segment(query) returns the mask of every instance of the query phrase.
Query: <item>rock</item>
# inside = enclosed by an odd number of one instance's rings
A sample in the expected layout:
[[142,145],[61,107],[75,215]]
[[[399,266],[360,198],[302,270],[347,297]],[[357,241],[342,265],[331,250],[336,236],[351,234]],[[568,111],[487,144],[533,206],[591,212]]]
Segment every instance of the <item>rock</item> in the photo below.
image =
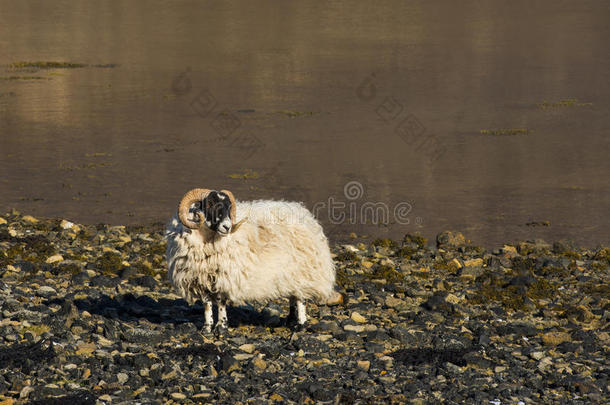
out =
[[361,325],[352,325],[348,324],[344,326],[343,329],[347,331],[353,331],[351,332],[361,333],[365,331],[365,326]]
[[116,287],[120,282],[120,278],[117,277],[113,278],[108,277],[103,275],[98,275],[90,279],[90,285],[94,287]]
[[238,370],[240,367],[239,363],[232,355],[228,353],[224,353],[220,358],[219,363],[219,368],[227,373],[230,373],[231,371]]
[[479,267],[483,266],[483,259],[479,258],[476,258],[474,259],[465,260],[464,262],[464,266],[467,267]]
[[368,372],[368,371],[370,367],[370,361],[360,360],[358,361],[357,362],[357,367],[364,371]]
[[437,235],[437,248],[456,248],[465,245],[465,238],[462,233],[458,232],[448,231],[444,231]]
[[366,323],[366,318],[361,315],[357,312],[353,312],[351,315],[351,319],[358,323]]
[[252,358],[252,364],[257,370],[262,371],[266,369],[267,367],[267,363],[259,356]]
[[447,264],[448,268],[453,271],[456,271],[462,268],[463,266],[460,261],[456,258],[454,258]]
[[239,345],[239,349],[244,352],[250,354],[254,352],[256,348],[254,344],[244,344],[240,346]]
[[187,398],[185,394],[178,392],[174,392],[170,394],[171,398],[177,401],[181,401],[186,399]]
[[404,304],[404,301],[401,300],[390,295],[388,295],[385,300],[385,304],[387,307],[394,308],[398,307]]
[[449,303],[454,305],[458,304],[461,300],[460,298],[453,294],[449,294],[445,297],[445,301]]
[[548,332],[541,336],[542,341],[545,346],[556,346],[564,342],[570,341],[571,337],[569,333],[565,332]]
[[426,246],[427,240],[428,239],[422,236],[418,233],[414,234],[405,234],[402,241],[403,245],[413,245],[419,247],[417,248],[422,248]]
[[22,217],[22,219],[23,221],[31,224],[34,224],[39,222],[39,220],[34,217],[29,215],[26,215]]
[[564,254],[573,252],[577,250],[573,242],[569,240],[563,239],[562,240],[555,242],[552,249],[554,253],[559,254]]
[[117,375],[117,379],[119,384],[123,385],[129,380],[129,376],[125,373],[118,373]]
[[513,257],[518,256],[518,254],[517,250],[514,246],[508,245],[504,245],[502,249],[502,253],[509,257]]
[[341,329],[337,323],[338,322],[330,321],[322,321],[318,323],[311,326],[312,330],[319,333],[328,332],[335,334],[339,333]]
[[470,267],[465,267],[460,270],[459,275],[462,280],[474,280],[478,277],[482,275],[484,271],[482,267],[472,266],[468,266]]
[[583,323],[589,323],[597,317],[584,305],[580,305],[576,307],[572,307],[565,312],[564,316],[575,321]]
[[74,227],[74,223],[71,222],[64,219],[60,223],[60,227],[65,230],[70,229],[71,229]]
[[453,308],[451,304],[446,301],[447,292],[440,291],[435,293],[427,300],[420,306],[430,311],[448,312],[447,313],[453,312]]
[[98,398],[98,399],[102,401],[109,402],[109,403],[112,402],[112,397],[110,395],[106,394],[102,395]]
[[151,276],[147,275],[145,276],[139,277],[133,280],[132,283],[136,285],[144,287],[149,289],[153,289],[158,285],[157,281]]
[[26,399],[34,390],[35,392],[35,388],[31,386],[26,386],[20,391],[19,398],[22,399]]
[[336,291],[334,291],[330,298],[327,299],[326,304],[328,306],[335,306],[343,304],[345,300],[345,297],[340,293]]
[[55,289],[49,286],[40,286],[36,291],[36,295],[37,295],[44,298],[49,298],[55,296],[56,296],[57,292]]
[[64,260],[63,256],[59,254],[55,254],[57,255],[53,255],[47,258],[45,262],[48,264],[52,264],[58,262],[60,262]]
[[553,359],[552,361],[551,357],[543,357],[538,364],[537,368],[541,371],[545,371],[547,368],[553,364]]
[[401,326],[395,326],[390,329],[390,336],[395,339],[399,340],[403,344],[407,344],[405,345],[412,344],[417,342],[417,338],[407,329]]
[[94,352],[97,348],[95,344],[93,343],[81,343],[77,345],[77,349],[75,353],[78,355],[88,355]]

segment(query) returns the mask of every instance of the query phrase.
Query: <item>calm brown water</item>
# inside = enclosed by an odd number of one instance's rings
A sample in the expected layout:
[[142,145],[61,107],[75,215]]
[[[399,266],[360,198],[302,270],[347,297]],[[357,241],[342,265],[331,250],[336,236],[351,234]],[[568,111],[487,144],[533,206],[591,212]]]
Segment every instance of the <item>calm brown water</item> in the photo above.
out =
[[[604,1],[374,2],[269,2],[266,6],[249,2],[154,2],[0,1],[0,211],[15,208],[34,215],[67,218],[78,222],[143,223],[168,220],[183,192],[192,187],[229,188],[241,199],[278,198],[305,200],[335,240],[345,239],[349,232],[397,238],[418,230],[429,237],[444,229],[459,229],[475,242],[491,247],[510,240],[540,237],[551,241],[567,237],[589,246],[610,242],[610,140],[610,46],[610,2]],[[9,66],[22,61],[54,61],[80,63],[88,67],[47,69]],[[546,222],[551,226],[526,226],[526,222]]]

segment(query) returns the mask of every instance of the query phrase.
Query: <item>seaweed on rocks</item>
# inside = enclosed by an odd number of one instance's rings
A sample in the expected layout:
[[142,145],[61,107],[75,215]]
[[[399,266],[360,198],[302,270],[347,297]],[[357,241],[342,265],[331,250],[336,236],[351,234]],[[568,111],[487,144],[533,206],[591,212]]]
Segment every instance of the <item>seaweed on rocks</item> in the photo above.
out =
[[96,405],[97,396],[91,392],[86,390],[81,390],[79,391],[68,395],[57,397],[48,397],[35,400],[28,402],[29,405]]
[[24,343],[9,345],[11,346],[0,347],[0,369],[11,368],[20,370],[26,374],[30,373],[35,368],[40,367],[49,362],[56,356],[52,340],[41,340],[34,343]]
[[477,349],[474,347],[469,347],[465,348],[446,348],[442,349],[434,348],[411,348],[399,349],[390,355],[397,361],[408,366],[415,366],[423,364],[427,364],[438,365],[447,362],[460,366],[465,366],[467,363],[463,356]]

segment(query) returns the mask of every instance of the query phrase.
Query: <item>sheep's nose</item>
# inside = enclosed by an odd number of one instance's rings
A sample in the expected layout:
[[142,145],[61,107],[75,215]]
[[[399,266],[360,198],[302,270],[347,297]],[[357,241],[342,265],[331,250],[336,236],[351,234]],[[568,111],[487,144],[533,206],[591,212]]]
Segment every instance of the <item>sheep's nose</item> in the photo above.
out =
[[225,232],[228,232],[230,228],[230,226],[226,224],[224,224],[223,223],[222,228]]

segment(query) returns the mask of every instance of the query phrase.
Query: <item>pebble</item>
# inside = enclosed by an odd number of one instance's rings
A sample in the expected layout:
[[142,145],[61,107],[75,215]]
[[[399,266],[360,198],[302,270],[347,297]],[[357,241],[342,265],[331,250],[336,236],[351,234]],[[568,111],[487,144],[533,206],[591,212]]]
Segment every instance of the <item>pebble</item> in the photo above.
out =
[[52,287],[48,286],[40,286],[36,291],[36,295],[37,295],[44,298],[49,298],[56,295],[57,291]]
[[445,231],[437,235],[437,248],[456,248],[464,245],[466,241],[464,236],[462,233],[453,231]]
[[461,279],[466,280],[474,280],[479,276],[483,274],[483,270],[481,267],[473,266],[467,266],[461,269],[459,274]]
[[171,398],[178,401],[184,400],[187,398],[185,394],[179,392],[175,392],[170,394]]
[[455,271],[461,269],[463,266],[460,261],[456,258],[455,258],[451,260],[447,265],[449,269]]
[[35,391],[35,388],[31,386],[26,386],[20,391],[19,398],[22,399],[26,399],[31,393]]
[[343,329],[347,331],[353,331],[351,332],[361,333],[365,331],[365,326],[363,325],[354,325],[348,324],[343,326]]
[[482,266],[483,264],[483,259],[479,258],[474,258],[476,259],[472,259],[466,260],[464,262],[464,266],[467,267],[475,267]]
[[124,384],[129,380],[129,376],[125,373],[118,373],[117,375],[117,379],[119,383],[119,384],[123,385]]
[[26,215],[22,217],[22,219],[23,221],[31,224],[34,224],[39,222],[39,220],[34,217],[29,215]]
[[267,363],[260,357],[258,356],[253,358],[252,363],[255,368],[259,370],[265,370],[267,367]]
[[60,222],[60,227],[65,230],[70,229],[71,229],[74,227],[74,223],[71,222],[64,219]]
[[538,366],[537,366],[539,370],[544,371],[549,367],[552,365],[553,361],[551,357],[543,357],[539,362]]
[[508,245],[504,245],[502,249],[502,253],[505,254],[510,257],[518,256],[518,254],[517,250],[514,246]]
[[557,346],[563,342],[567,342],[571,340],[570,334],[566,332],[549,332],[542,335],[541,338],[544,345],[549,346]]
[[366,318],[357,312],[352,312],[351,317],[352,320],[358,323],[366,323]]
[[358,360],[357,363],[358,368],[368,372],[370,367],[370,361],[364,360]]
[[445,301],[448,303],[455,305],[459,303],[460,303],[461,299],[455,295],[450,293],[445,297]]
[[47,258],[45,262],[48,264],[51,264],[63,261],[64,259],[62,255],[58,254],[54,255],[53,255]]
[[396,298],[392,296],[387,296],[385,300],[385,304],[387,307],[394,308],[401,306],[404,302],[400,299]]
[[239,349],[244,352],[247,353],[252,353],[256,350],[256,346],[252,344],[244,344],[240,346],[239,345]]

